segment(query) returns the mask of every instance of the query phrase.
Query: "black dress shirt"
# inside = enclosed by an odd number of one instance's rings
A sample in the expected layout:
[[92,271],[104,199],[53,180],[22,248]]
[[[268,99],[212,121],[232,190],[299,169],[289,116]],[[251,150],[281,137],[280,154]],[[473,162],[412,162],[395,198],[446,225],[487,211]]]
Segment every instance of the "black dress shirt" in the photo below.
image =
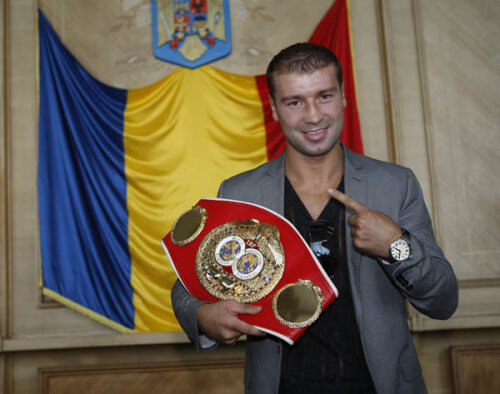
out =
[[[279,394],[305,393],[309,394],[324,393],[376,393],[367,367],[362,348],[359,332],[355,318],[351,294],[345,249],[344,206],[331,197],[318,219],[328,224],[330,231],[333,235],[329,240],[322,243],[324,253],[329,253],[331,257],[323,256],[319,259],[328,274],[339,291],[339,296],[308,329],[302,337],[292,346],[284,344],[284,349]],[[311,224],[313,220],[289,181],[285,177],[285,217],[291,221],[306,241],[311,245]],[[343,191],[343,179],[338,189]]]

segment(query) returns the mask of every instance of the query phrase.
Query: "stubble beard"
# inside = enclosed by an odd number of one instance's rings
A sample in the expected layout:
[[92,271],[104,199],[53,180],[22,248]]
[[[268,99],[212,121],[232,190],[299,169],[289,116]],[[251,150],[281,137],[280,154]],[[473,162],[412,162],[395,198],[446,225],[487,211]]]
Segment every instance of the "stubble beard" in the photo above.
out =
[[[327,135],[325,138],[328,140],[326,146],[314,146],[320,144],[315,144],[311,142],[306,141],[304,142],[300,140],[306,137],[300,135],[294,136],[286,138],[287,145],[291,146],[295,150],[301,154],[308,157],[319,157],[324,156],[331,152],[334,148],[339,142],[343,129],[344,124],[344,120],[342,119],[339,124],[330,124],[328,127]],[[328,135],[333,133],[333,136]]]

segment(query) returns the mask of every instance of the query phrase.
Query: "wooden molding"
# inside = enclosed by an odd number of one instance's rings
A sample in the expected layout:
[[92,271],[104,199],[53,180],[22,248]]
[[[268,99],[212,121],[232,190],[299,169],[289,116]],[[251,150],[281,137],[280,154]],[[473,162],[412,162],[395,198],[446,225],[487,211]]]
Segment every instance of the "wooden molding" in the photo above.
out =
[[482,280],[465,280],[459,281],[460,300],[457,311],[449,320],[435,320],[418,313],[413,307],[409,306],[408,316],[409,320],[409,324],[413,332],[440,330],[470,329],[492,327],[500,327],[500,305],[498,301],[500,294],[500,279],[486,279]]
[[500,278],[494,278],[490,279],[481,279],[463,280],[459,280],[458,283],[460,289],[477,288],[496,287],[500,287]]
[[68,334],[64,335],[55,335],[51,336],[43,335],[27,338],[11,338],[3,340],[3,352],[13,352],[43,350],[69,349],[82,348],[105,347],[126,346],[173,344],[189,343],[185,332],[163,332],[161,333],[145,333],[123,334],[118,333],[109,335],[72,335]]
[[0,16],[1,20],[0,25],[1,29],[0,36],[1,48],[2,54],[0,66],[0,102],[2,106],[2,111],[0,114],[0,352],[2,348],[1,338],[5,338],[10,336],[10,273],[9,267],[10,257],[10,233],[11,217],[9,208],[10,204],[9,186],[10,162],[10,118],[9,113],[10,109],[9,92],[9,64],[8,60],[9,48],[9,1],[0,2]]
[[384,105],[387,128],[388,154],[389,161],[395,163],[399,163],[401,158],[399,145],[398,130],[399,120],[397,114],[397,108],[398,108],[394,78],[392,78],[394,67],[392,60],[393,56],[391,47],[388,45],[390,34],[390,26],[386,21],[388,17],[383,0],[376,0],[376,7],[381,58],[382,82],[384,97]]

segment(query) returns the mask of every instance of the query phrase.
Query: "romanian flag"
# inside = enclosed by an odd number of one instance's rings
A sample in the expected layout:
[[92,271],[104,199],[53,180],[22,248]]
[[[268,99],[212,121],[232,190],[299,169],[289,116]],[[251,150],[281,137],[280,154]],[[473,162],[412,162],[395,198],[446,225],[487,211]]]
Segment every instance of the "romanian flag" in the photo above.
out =
[[[42,261],[41,287],[44,294],[90,317],[122,332],[180,331],[170,303],[170,292],[176,277],[159,243],[180,214],[193,206],[200,198],[215,196],[222,180],[275,158],[286,148],[278,123],[272,120],[265,77],[236,75],[207,66],[193,70],[180,68],[155,84],[139,89],[125,90],[107,86],[91,76],[61,43],[43,13],[39,12],[39,154],[38,181],[40,237]],[[355,97],[346,0],[337,0],[310,40],[329,47],[337,53],[344,67],[346,97],[348,102],[343,141],[356,151],[362,152]]]

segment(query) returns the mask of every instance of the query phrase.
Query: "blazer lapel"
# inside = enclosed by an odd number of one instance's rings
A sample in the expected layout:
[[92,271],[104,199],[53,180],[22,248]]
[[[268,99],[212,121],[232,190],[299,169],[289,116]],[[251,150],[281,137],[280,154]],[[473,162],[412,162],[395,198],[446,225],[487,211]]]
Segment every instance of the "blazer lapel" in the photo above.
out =
[[[352,151],[345,147],[344,146],[345,158],[344,177],[345,193],[361,203],[366,205],[367,197],[367,188],[366,175],[363,170],[361,162],[359,160]],[[346,209],[346,214],[350,215],[356,213],[349,209]]]
[[[344,146],[345,157],[344,180],[345,193],[361,203],[366,205],[367,197],[367,182],[366,175],[359,160],[356,155]],[[361,316],[360,283],[360,264],[361,254],[354,247],[351,232],[351,228],[348,222],[349,216],[356,213],[346,206],[345,215],[345,227],[347,259],[351,287],[351,291],[355,305],[356,316],[359,324],[361,323]]]
[[271,162],[262,184],[262,205],[282,215],[284,214],[284,168],[285,152]]

